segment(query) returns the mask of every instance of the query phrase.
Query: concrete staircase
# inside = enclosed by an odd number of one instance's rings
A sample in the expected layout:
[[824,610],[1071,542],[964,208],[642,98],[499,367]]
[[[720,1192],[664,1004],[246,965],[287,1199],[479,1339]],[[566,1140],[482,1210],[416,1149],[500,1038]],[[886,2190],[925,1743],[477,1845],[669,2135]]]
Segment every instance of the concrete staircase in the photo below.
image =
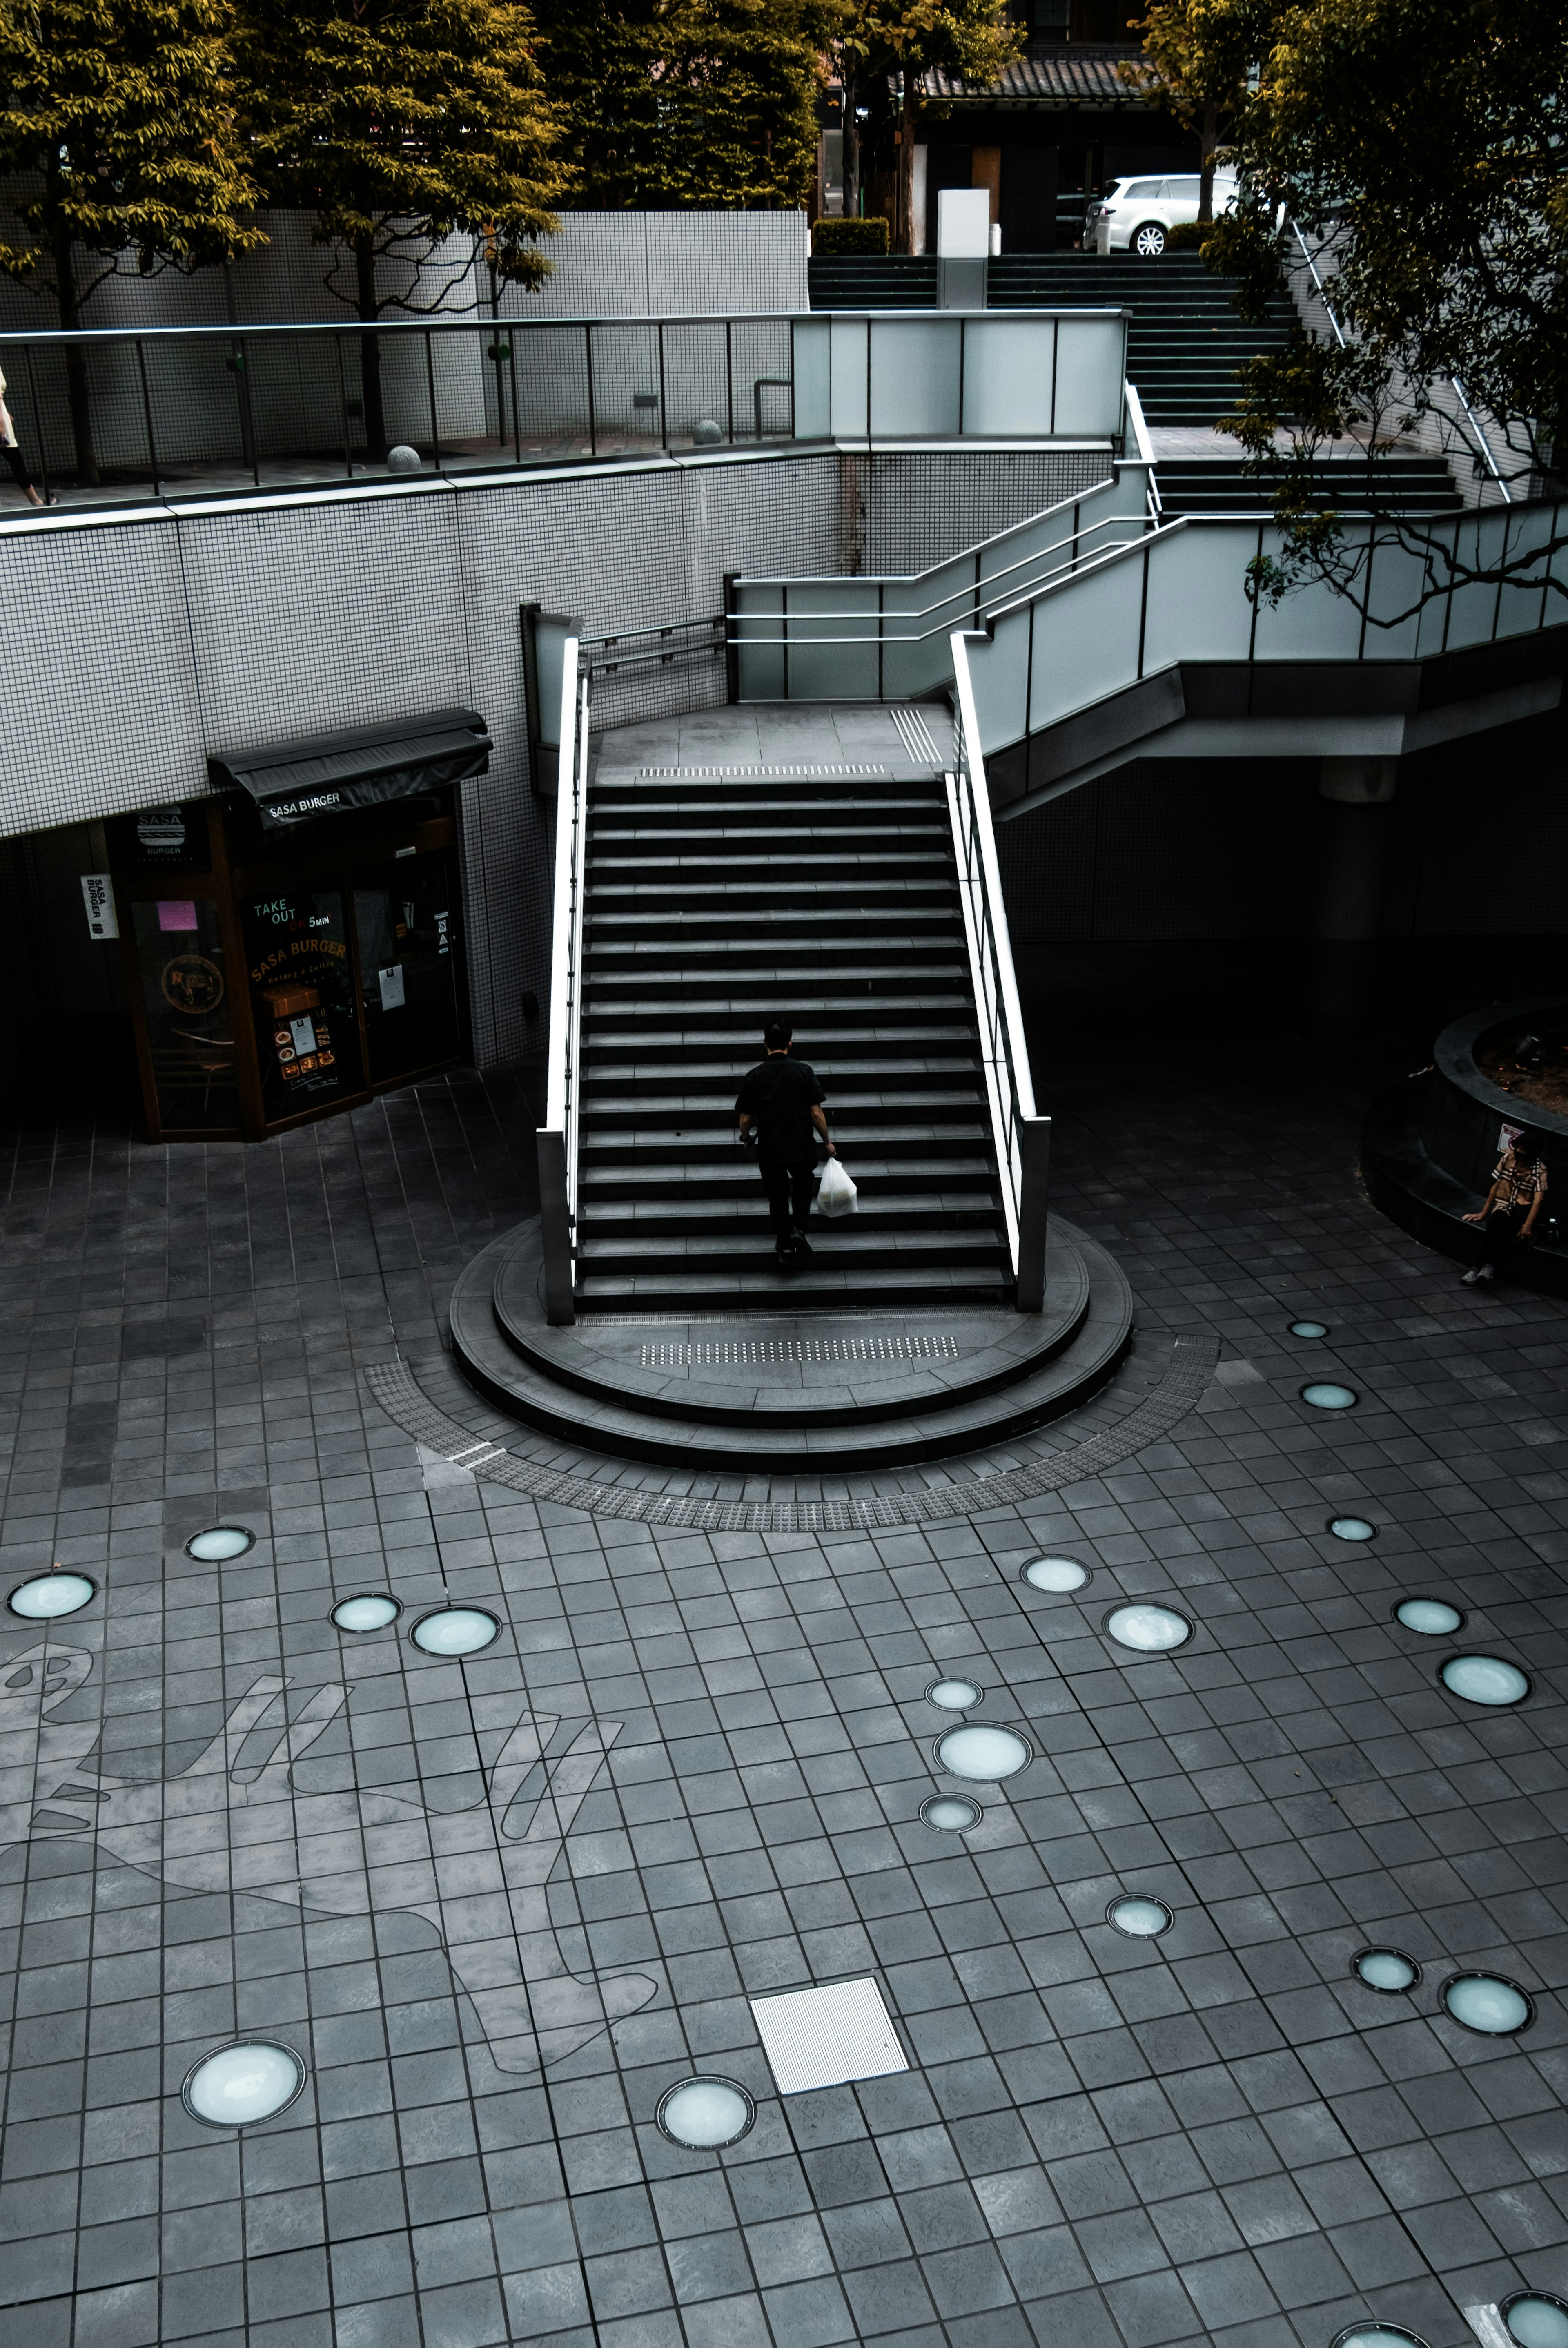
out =
[[[1245,472],[1243,459],[1204,457],[1191,459],[1162,458],[1156,474],[1163,509],[1166,516],[1256,513],[1273,510],[1270,483]],[[1379,510],[1425,515],[1461,511],[1463,505],[1445,458],[1380,454],[1375,460]],[[1314,507],[1354,515],[1368,511],[1368,471],[1364,458],[1332,458],[1317,467]]]
[[[619,776],[590,788],[578,1226],[579,1313],[723,1311],[775,1302],[789,1308],[1009,1302],[1011,1275],[980,1061],[944,787],[939,780]],[[810,1258],[780,1268],[754,1159],[736,1147],[733,1103],[742,1074],[762,1056],[761,1027],[781,1011],[794,1023],[797,1051],[822,1077],[834,1140],[863,1193],[858,1213],[833,1223],[813,1217]]]

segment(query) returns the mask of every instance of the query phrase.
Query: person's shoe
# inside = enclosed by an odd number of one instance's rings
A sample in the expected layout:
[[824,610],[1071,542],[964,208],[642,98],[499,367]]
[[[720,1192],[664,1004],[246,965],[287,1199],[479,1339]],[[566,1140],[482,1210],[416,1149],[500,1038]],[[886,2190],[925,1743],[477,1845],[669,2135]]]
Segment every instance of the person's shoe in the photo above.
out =
[[1462,1277],[1462,1284],[1472,1285],[1491,1280],[1494,1276],[1494,1267],[1490,1263],[1483,1263],[1471,1267]]
[[814,1251],[804,1231],[797,1228],[793,1231],[791,1241],[791,1251],[795,1254],[808,1256],[813,1254]]

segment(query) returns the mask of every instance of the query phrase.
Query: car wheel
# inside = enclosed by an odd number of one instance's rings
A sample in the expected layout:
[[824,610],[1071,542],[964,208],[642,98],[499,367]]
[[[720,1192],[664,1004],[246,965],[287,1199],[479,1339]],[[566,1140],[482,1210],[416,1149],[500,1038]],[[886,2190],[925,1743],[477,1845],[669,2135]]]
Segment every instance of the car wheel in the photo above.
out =
[[1165,230],[1160,223],[1150,221],[1143,224],[1135,230],[1131,240],[1132,249],[1142,259],[1154,259],[1162,256],[1166,247],[1167,238]]

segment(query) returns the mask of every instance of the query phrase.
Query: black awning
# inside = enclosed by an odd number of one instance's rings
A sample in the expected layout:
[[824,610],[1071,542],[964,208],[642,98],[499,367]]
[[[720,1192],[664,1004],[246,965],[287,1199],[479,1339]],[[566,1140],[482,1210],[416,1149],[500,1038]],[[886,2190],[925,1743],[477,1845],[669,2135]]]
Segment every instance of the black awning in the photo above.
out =
[[220,788],[242,787],[256,801],[264,825],[282,829],[353,808],[423,794],[487,770],[491,744],[484,718],[466,709],[445,709],[420,717],[210,756],[208,762],[212,780]]

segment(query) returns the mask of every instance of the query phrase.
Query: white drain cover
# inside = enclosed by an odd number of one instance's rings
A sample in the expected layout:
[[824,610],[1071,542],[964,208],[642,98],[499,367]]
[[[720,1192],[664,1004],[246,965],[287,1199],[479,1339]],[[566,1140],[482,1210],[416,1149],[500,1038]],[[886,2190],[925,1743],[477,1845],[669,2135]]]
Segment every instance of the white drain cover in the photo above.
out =
[[752,2009],[780,2093],[785,2095],[907,2071],[909,2066],[876,1980],[865,1979],[752,2001]]

